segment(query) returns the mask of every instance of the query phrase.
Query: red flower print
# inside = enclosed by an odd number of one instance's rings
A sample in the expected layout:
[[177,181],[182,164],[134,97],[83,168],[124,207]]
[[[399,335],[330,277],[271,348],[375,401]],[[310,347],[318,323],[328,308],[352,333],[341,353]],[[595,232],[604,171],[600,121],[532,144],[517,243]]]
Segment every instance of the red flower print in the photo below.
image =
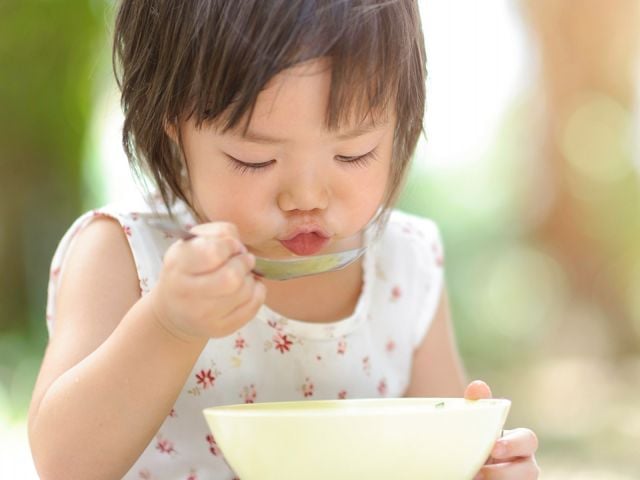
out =
[[160,451],[161,453],[172,454],[176,453],[176,451],[172,442],[168,440],[164,439],[158,439],[156,446],[156,449]]
[[174,408],[172,408],[169,414],[169,417],[174,418],[178,417],[177,416],[177,414]]
[[345,390],[341,390],[338,394],[338,399],[346,399],[347,395],[347,391]]
[[243,388],[243,390],[240,395],[241,398],[243,398],[245,403],[255,403],[255,400],[257,396],[257,393],[254,385],[253,384],[251,385]]
[[402,296],[402,292],[399,286],[397,286],[397,285],[393,287],[391,291],[391,301],[396,301]]
[[395,350],[396,346],[395,342],[393,340],[389,340],[386,345],[386,351],[389,353],[393,352]]
[[281,352],[282,355],[286,351],[290,351],[290,346],[294,344],[288,337],[288,335],[279,332],[273,337],[274,345],[275,343],[275,348]]
[[218,446],[214,438],[211,434],[210,434],[206,436],[206,439],[209,445],[209,450],[213,455],[217,456],[221,454],[221,451]]
[[371,366],[369,357],[367,356],[368,357],[364,357],[362,361],[363,365],[363,369],[366,374],[369,375],[371,371]]
[[210,369],[206,370],[202,370],[196,374],[197,384],[202,386],[205,390],[206,389],[213,386],[215,382],[215,377]]
[[132,231],[130,227],[127,225],[123,225],[123,227],[122,227],[124,232],[127,236],[131,236],[132,235]]
[[192,470],[189,475],[190,476],[186,477],[186,480],[198,480],[197,472],[193,470]]
[[305,398],[307,398],[313,396],[314,390],[314,384],[309,380],[311,379],[307,378],[306,377],[305,382],[302,386],[302,391]]
[[343,339],[341,339],[338,343],[338,347],[337,352],[338,354],[343,355],[345,354],[347,345],[345,340]]
[[444,262],[443,254],[441,249],[439,245],[438,244],[434,242],[431,246],[432,246],[432,252],[433,252],[436,263],[439,267],[442,267]]
[[378,392],[383,396],[385,396],[387,392],[388,388],[387,386],[386,379],[384,379],[384,378],[380,380],[378,387]]
[[269,326],[275,329],[278,329],[277,322],[274,320],[270,320],[267,322]]
[[241,354],[243,350],[244,349],[248,346],[245,339],[242,336],[239,332],[235,341],[235,346],[233,347],[237,350],[238,354]]

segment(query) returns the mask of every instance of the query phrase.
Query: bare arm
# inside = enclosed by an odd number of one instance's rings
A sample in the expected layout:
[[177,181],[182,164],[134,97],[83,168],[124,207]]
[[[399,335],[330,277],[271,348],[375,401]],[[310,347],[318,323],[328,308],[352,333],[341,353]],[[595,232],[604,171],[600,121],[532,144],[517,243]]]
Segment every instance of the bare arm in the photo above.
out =
[[465,376],[461,361],[455,342],[451,321],[446,289],[443,288],[438,307],[431,326],[421,345],[417,349],[414,354],[410,385],[405,393],[405,397],[462,397],[466,383]]
[[121,228],[114,220],[100,219],[89,224],[78,236],[68,256],[57,298],[56,323],[35,388],[29,414],[29,436],[36,465],[42,479],[121,478],[139,456],[169,412],[206,340],[190,342],[178,339],[155,321],[149,302],[150,294],[141,299],[134,262]]

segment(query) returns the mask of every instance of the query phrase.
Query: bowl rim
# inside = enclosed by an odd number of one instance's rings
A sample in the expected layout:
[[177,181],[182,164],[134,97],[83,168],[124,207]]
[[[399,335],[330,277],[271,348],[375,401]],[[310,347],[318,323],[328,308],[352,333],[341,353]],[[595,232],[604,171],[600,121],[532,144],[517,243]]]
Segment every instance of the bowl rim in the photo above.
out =
[[266,417],[281,416],[338,416],[347,414],[351,416],[378,414],[391,412],[398,415],[435,412],[468,411],[470,407],[474,409],[488,410],[495,409],[509,409],[511,405],[511,400],[504,398],[497,398],[472,400],[456,397],[402,397],[398,398],[333,399],[323,400],[282,401],[235,404],[215,406],[203,409],[203,415],[208,416],[262,416]]

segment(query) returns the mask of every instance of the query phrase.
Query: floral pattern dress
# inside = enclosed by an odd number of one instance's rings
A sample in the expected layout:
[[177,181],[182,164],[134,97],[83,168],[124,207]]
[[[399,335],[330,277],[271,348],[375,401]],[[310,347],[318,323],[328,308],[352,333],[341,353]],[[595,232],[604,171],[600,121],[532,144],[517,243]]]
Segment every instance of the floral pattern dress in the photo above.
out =
[[[129,479],[212,480],[230,480],[237,478],[225,461],[216,440],[209,431],[202,412],[207,407],[230,404],[293,400],[401,397],[408,387],[413,353],[428,331],[442,290],[443,274],[442,246],[438,229],[432,221],[394,210],[382,235],[374,242],[369,238],[369,246],[363,260],[363,287],[354,312],[347,318],[329,323],[313,323],[287,318],[265,305],[249,323],[229,336],[210,340],[197,361],[174,406],[150,443],[124,478]],[[56,291],[63,272],[65,255],[78,232],[97,217],[108,216],[120,223],[127,238],[137,266],[141,295],[148,293],[158,279],[164,253],[175,239],[149,226],[147,220],[152,216],[167,214],[158,204],[136,208],[114,204],[84,214],[73,224],[62,239],[52,261],[47,310],[47,323],[50,333],[55,327],[55,303]],[[189,227],[194,221],[185,205],[178,203],[171,209],[182,226]]]

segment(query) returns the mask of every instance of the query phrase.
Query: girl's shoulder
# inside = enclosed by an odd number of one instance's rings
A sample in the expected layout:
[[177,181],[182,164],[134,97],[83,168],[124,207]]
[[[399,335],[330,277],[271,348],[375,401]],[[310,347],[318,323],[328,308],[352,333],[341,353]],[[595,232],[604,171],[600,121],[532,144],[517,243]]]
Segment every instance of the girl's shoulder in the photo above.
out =
[[377,247],[375,273],[380,289],[391,293],[383,293],[394,306],[402,306],[406,315],[414,321],[411,337],[414,347],[420,344],[432,321],[444,288],[444,269],[442,241],[438,226],[433,220],[397,210],[393,210]]
[[[71,257],[76,257],[79,252],[85,252],[86,257],[93,260],[93,270],[98,269],[112,271],[118,263],[103,257],[117,257],[133,261],[134,274],[141,294],[146,295],[157,281],[164,253],[171,243],[175,240],[150,226],[147,220],[158,215],[168,215],[167,211],[145,204],[124,204],[112,203],[83,213],[71,223],[59,242],[52,258],[49,279],[47,305],[47,319],[50,332],[54,324],[58,292],[63,275],[66,271]],[[107,256],[103,252],[110,252]]]
[[442,240],[439,228],[433,220],[398,210],[393,210],[380,240],[380,255],[384,257],[390,257],[393,262],[403,258],[419,267],[442,267],[443,255],[443,249]]
[[60,242],[56,254],[64,255],[68,247],[81,232],[96,220],[101,219],[110,219],[119,224],[130,248],[131,252],[139,265],[147,263],[143,257],[156,250],[163,252],[175,239],[153,227],[152,219],[164,218],[175,222],[178,226],[188,229],[193,225],[194,221],[192,216],[184,204],[178,202],[172,207],[171,212],[158,200],[140,201],[123,203],[115,202],[87,211],[78,217],[67,230]]
[[434,242],[441,243],[440,231],[436,223],[431,219],[409,213],[399,210],[393,210],[390,215],[386,230],[386,233],[393,239],[397,241],[408,241],[422,243],[432,243]]
[[443,248],[439,228],[433,220],[397,210],[393,210],[390,215],[387,223],[374,248],[376,267],[379,279],[404,279],[408,282],[422,283],[442,276],[443,264]]

